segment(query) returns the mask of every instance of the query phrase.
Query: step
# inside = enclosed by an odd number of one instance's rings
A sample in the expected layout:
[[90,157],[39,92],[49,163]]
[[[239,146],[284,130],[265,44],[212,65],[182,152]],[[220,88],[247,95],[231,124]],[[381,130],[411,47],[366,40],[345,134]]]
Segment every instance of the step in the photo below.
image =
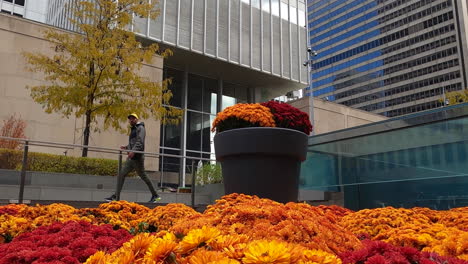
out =
[[[35,172],[27,171],[25,179],[25,185],[34,186],[61,187],[83,188],[100,189],[114,189],[116,185],[117,177],[113,176],[97,176],[93,175],[71,174],[47,172]],[[10,185],[19,185],[20,181],[20,171],[6,170],[0,169],[0,184]],[[138,177],[126,177],[124,185],[124,189],[131,190],[140,190],[145,191],[149,189],[144,182]],[[159,184],[159,178],[151,177],[150,178],[156,188]]]
[[[88,201],[103,202],[105,198],[110,196],[114,191],[114,189],[104,189],[82,188],[43,186],[25,186],[23,200],[42,200],[46,201],[50,200],[59,201]],[[158,192],[162,199],[161,198],[161,203],[181,203],[191,206],[191,193],[182,193]],[[124,190],[121,192],[121,200],[141,203],[146,202],[150,199],[151,195],[149,191]],[[0,185],[0,200],[17,200],[19,193],[19,185]],[[195,204],[210,204],[210,196],[206,194],[195,194]]]

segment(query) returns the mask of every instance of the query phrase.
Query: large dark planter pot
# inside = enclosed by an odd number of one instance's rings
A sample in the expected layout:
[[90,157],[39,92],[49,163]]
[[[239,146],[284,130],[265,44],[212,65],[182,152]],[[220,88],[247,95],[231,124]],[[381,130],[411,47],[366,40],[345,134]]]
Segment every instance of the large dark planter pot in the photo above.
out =
[[235,193],[240,193],[252,195],[256,195],[262,198],[267,198],[284,203],[297,201],[300,169],[301,163],[306,157],[308,136],[304,133],[294,130],[281,128],[277,128],[257,127],[259,128],[247,128],[235,129],[219,133],[214,138],[216,158],[221,163],[225,192],[226,194]]

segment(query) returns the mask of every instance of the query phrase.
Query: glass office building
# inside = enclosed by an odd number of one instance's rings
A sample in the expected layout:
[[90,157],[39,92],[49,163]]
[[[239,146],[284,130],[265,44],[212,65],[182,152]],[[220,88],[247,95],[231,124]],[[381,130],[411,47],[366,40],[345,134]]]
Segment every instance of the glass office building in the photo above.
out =
[[313,95],[338,103],[390,117],[398,116],[443,106],[446,93],[467,88],[467,64],[466,60],[468,46],[467,41],[468,10],[466,0],[308,0],[308,22],[310,45],[318,54],[314,59],[312,74]]

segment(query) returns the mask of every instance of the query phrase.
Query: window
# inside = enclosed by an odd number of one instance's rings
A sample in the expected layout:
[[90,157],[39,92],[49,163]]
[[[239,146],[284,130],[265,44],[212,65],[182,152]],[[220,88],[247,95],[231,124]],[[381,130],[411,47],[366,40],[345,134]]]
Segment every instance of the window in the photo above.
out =
[[173,95],[173,96],[170,101],[170,105],[173,106],[178,107],[182,107],[182,95],[183,89],[182,84],[183,76],[183,72],[181,71],[176,70],[168,68],[164,68],[164,79],[168,78],[172,78],[172,82],[168,87],[171,91]]

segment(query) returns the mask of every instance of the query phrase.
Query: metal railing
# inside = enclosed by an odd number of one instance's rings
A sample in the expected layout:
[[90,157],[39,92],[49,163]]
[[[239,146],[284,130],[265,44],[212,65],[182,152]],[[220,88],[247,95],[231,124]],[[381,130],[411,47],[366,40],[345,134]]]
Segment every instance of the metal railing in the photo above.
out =
[[[0,136],[0,139],[7,140],[16,141],[23,145],[23,155],[21,163],[20,180],[20,185],[18,197],[18,203],[23,203],[24,199],[24,193],[26,177],[26,173],[28,166],[28,155],[30,146],[47,147],[51,148],[72,150],[77,148],[82,149],[86,148],[88,151],[101,153],[114,154],[118,155],[118,170],[117,175],[122,170],[122,157],[124,153],[129,151],[115,148],[109,148],[96,146],[60,143],[54,142],[35,140]],[[143,154],[147,157],[157,158],[164,157],[186,159],[191,159],[191,165],[187,165],[190,170],[192,179],[191,188],[191,204],[193,208],[195,205],[195,189],[196,177],[195,160],[199,161],[216,162],[216,160],[207,158],[171,154],[140,151],[131,151],[138,154]],[[163,180],[161,176],[160,182],[162,185]]]

